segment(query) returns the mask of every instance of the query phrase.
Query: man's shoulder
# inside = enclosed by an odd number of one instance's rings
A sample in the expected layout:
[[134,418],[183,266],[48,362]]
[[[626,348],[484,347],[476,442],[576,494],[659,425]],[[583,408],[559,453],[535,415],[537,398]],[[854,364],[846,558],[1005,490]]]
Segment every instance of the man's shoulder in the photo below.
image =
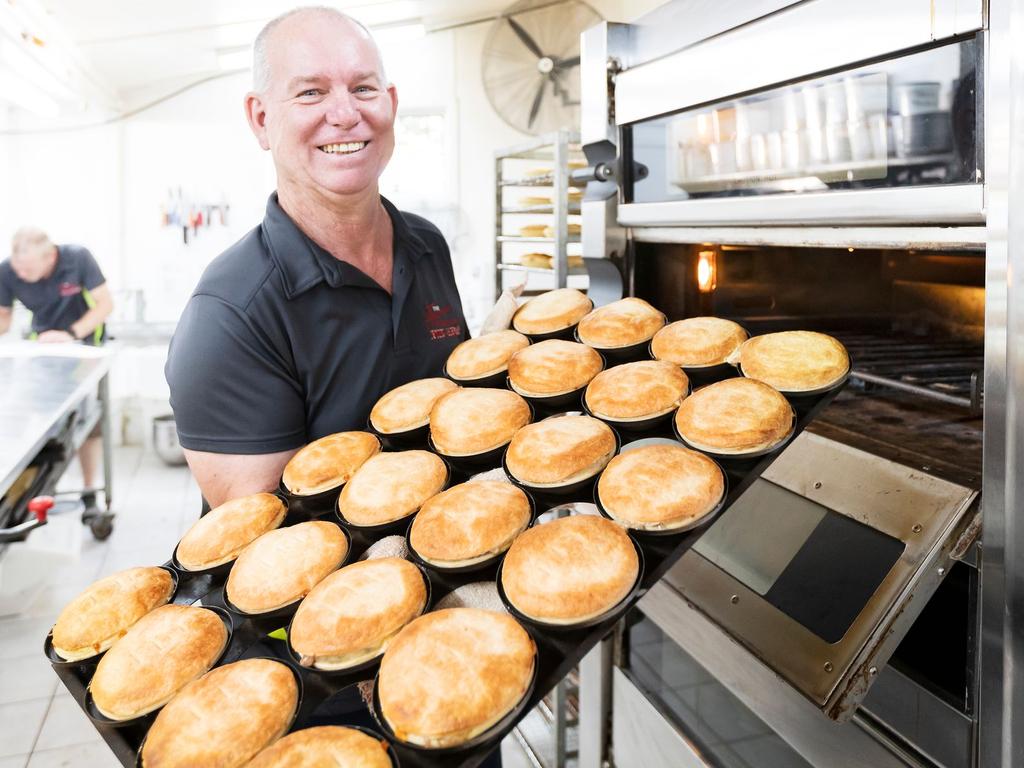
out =
[[275,269],[263,240],[261,227],[257,226],[214,259],[207,267],[199,281],[193,295],[207,295],[244,310],[260,292]]
[[410,231],[425,242],[428,246],[432,246],[439,242],[447,248],[447,244],[439,228],[428,219],[417,214],[403,210],[399,211]]

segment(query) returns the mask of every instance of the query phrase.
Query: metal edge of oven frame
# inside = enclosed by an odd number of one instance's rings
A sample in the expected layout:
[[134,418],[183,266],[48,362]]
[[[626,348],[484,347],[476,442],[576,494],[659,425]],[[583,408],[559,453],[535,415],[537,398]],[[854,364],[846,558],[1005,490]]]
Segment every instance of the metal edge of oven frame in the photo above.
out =
[[[984,466],[982,484],[984,537],[980,552],[980,662],[977,764],[983,768],[1007,768],[1024,763],[1024,524],[1017,524],[1017,508],[1024,498],[1024,473],[1017,470],[1024,458],[1024,346],[1012,342],[1024,338],[1024,300],[1013,301],[1014,275],[1024,274],[1024,216],[1009,217],[1010,210],[1024,209],[1024,48],[1018,44],[1024,33],[1024,0],[982,0],[982,27],[985,173],[982,223],[970,210],[956,219],[977,226],[852,226],[781,227],[765,235],[763,228],[716,227],[703,220],[686,227],[646,227],[630,236],[655,242],[688,242],[737,238],[750,243],[844,245],[900,246],[912,241],[930,247],[986,247]],[[808,723],[804,752],[813,754],[838,748],[858,765],[903,765],[899,758],[854,724],[839,726],[825,722],[816,708],[745,652],[736,654],[737,644],[684,600],[658,600],[675,591],[665,584],[656,584],[640,606],[657,620],[660,604],[686,616],[661,616],[663,626],[685,627],[684,634],[707,651],[706,666],[773,727],[793,725],[790,735]],[[633,63],[630,40],[644,40],[641,34],[625,25],[603,25],[583,34],[583,144],[593,140],[596,132],[616,136],[606,118],[615,95],[615,78],[628,78]],[[603,759],[611,683],[611,641],[604,642],[581,665],[581,768],[597,768]],[[584,238],[590,245],[587,255],[601,255],[603,230],[628,225],[629,216],[616,215],[614,201],[589,223],[584,205]],[[727,32],[742,23],[735,1],[723,0],[711,15],[724,19],[721,26],[690,25],[707,34],[683,41],[684,45]],[[766,13],[758,23],[793,5],[766,0],[755,5]],[[933,16],[949,17],[951,2],[938,0],[930,4]],[[887,2],[879,15],[860,14],[878,28],[893,4]],[[953,34],[969,31],[960,25],[954,20]],[[645,40],[645,49],[663,55],[653,44]],[[605,119],[595,124],[593,104]],[[751,662],[735,666],[737,658]]]

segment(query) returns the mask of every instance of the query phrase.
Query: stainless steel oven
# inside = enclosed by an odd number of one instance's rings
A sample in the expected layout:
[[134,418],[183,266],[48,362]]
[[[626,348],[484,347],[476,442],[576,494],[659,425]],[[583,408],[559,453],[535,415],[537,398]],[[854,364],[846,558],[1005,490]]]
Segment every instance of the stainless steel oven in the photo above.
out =
[[708,313],[735,319],[755,333],[784,328],[817,328],[839,337],[850,350],[855,369],[848,388],[642,601],[640,613],[581,667],[581,765],[633,765],[996,766],[1024,764],[1016,698],[1021,695],[1017,552],[1017,437],[1015,345],[1007,342],[1020,310],[1011,303],[1013,265],[1024,245],[1008,215],[1008,199],[1024,190],[1019,156],[1009,150],[1022,134],[1009,29],[1024,18],[1024,2],[780,0],[675,0],[630,25],[604,24],[583,34],[583,141],[590,168],[583,208],[584,252],[620,262],[632,293],[649,298],[673,319]]

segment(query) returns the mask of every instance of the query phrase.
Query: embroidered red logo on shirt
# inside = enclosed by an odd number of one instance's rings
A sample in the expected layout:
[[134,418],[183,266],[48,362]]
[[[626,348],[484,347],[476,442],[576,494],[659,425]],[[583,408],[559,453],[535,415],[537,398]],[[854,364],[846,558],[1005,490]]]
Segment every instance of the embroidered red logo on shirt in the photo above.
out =
[[425,306],[424,315],[424,322],[431,339],[435,341],[459,336],[461,332],[461,326],[457,317],[453,317],[453,310],[451,305],[442,305],[430,303]]
[[62,282],[59,286],[59,293],[61,297],[69,297],[82,293],[82,286],[67,282]]

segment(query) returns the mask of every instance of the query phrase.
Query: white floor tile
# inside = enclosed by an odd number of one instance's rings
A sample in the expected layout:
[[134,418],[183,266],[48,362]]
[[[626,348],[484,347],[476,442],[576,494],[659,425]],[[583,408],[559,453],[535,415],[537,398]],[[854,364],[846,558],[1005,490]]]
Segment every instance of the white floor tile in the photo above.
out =
[[34,751],[28,762],[28,768],[61,768],[65,767],[82,768],[119,768],[120,764],[104,741],[94,742],[72,745],[55,749]]
[[0,659],[13,659],[42,653],[42,646],[45,638],[52,625],[51,619],[35,617],[0,618]]
[[50,698],[45,698],[0,705],[0,757],[15,756],[30,753],[50,703]]
[[50,664],[41,652],[24,657],[0,660],[0,704],[37,699],[45,699],[51,697],[55,691],[58,680]]
[[52,749],[102,740],[92,723],[72,697],[53,697],[51,707],[47,713],[33,751]]
[[29,754],[22,754],[24,755],[9,756],[0,758],[0,768],[25,768],[27,762],[29,758]]

